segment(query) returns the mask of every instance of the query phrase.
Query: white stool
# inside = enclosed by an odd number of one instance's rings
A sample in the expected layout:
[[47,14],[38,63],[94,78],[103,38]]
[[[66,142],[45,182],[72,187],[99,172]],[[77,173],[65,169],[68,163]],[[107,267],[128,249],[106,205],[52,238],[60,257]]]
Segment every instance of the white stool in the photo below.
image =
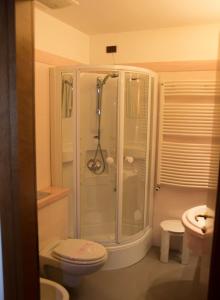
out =
[[169,258],[170,238],[172,236],[181,236],[182,238],[182,248],[181,263],[184,264],[188,264],[189,254],[189,250],[187,246],[185,234],[185,229],[180,220],[165,220],[160,223],[161,229],[162,229],[161,234],[161,244],[160,261],[164,263],[168,263]]

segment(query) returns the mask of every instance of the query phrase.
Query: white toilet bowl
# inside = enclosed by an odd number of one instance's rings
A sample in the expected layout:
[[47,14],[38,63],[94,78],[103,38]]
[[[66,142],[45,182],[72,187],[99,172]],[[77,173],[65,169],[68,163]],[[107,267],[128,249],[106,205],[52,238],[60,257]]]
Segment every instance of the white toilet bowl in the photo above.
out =
[[41,272],[43,276],[67,286],[72,287],[78,285],[82,277],[95,272],[102,268],[105,263],[107,259],[107,252],[104,246],[94,242],[85,240],[77,239],[66,239],[52,242],[45,248],[40,252],[40,260]]

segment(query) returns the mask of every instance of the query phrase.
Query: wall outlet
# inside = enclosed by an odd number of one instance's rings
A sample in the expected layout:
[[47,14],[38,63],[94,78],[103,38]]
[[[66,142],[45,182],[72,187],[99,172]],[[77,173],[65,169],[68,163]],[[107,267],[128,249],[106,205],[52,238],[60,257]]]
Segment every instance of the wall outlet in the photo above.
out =
[[117,51],[117,46],[115,45],[111,46],[106,46],[106,53],[116,53]]

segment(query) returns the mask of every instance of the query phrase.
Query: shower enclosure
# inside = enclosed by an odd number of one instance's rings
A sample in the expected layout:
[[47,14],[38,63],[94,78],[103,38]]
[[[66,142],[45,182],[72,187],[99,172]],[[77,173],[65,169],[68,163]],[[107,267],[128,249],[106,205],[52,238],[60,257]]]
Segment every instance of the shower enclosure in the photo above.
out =
[[80,238],[97,241],[105,245],[109,253],[109,259],[105,268],[111,269],[123,267],[136,262],[144,256],[151,245],[151,231],[152,202],[154,187],[155,154],[157,99],[156,95],[157,79],[156,74],[149,70],[141,68],[121,66],[88,66],[84,67],[62,67],[51,69],[51,154],[52,184],[71,188],[70,231],[70,236]]

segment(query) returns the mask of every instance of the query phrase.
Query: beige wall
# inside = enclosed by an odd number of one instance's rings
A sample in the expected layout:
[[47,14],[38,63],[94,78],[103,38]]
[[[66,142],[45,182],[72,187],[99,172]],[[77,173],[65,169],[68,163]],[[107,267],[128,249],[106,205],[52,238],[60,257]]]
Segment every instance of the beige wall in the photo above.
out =
[[[203,60],[213,60],[217,59],[218,41],[219,38],[220,24],[214,24],[216,25],[192,26],[178,27],[141,31],[107,34],[100,34],[91,36],[90,53],[90,62],[93,64],[108,64],[117,63],[115,64],[126,63],[154,62],[163,61],[180,61]],[[114,55],[105,53],[105,47],[108,45],[118,45],[118,53]]]
[[[189,26],[168,28],[140,31],[127,32],[108,34],[99,34],[90,36],[66,24],[36,8],[35,9],[35,48],[42,51],[60,56],[82,63],[89,64],[128,63],[168,61],[212,60],[217,59],[218,47],[218,41],[220,28],[220,24],[216,24],[196,26]],[[105,46],[114,44],[118,45],[118,53],[113,56],[105,53]]]
[[49,101],[49,65],[44,64],[40,63],[36,63],[35,66],[35,110],[36,132],[36,152],[37,174],[37,188],[42,189],[47,187],[51,185],[50,162],[50,134]]
[[90,40],[89,36],[77,30],[70,26],[65,24],[57,19],[45,13],[37,8],[35,8],[35,49],[36,49],[59,56],[71,59],[80,63],[89,63],[90,57],[89,59]]
[[35,84],[36,118],[36,147],[37,169],[37,186],[38,190],[43,189],[51,185],[50,153],[50,131],[49,90],[49,68],[55,65],[66,64],[73,64],[73,62],[82,63],[84,64],[89,63],[89,36],[65,24],[43,12],[37,8],[35,8],[35,50],[37,50],[35,60]]

